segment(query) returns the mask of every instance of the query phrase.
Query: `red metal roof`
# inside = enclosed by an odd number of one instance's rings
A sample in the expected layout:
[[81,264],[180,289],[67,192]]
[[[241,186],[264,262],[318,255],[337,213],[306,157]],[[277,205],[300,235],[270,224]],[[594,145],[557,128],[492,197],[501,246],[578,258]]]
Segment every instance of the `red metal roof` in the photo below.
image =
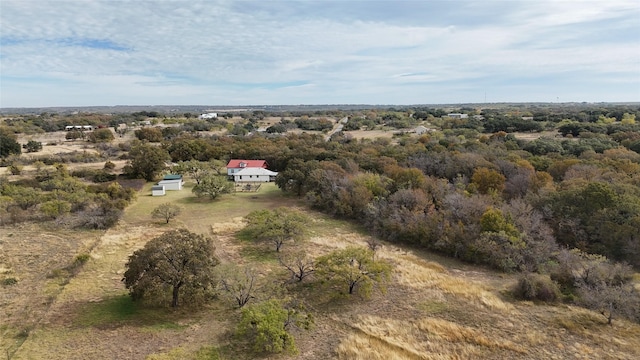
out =
[[265,160],[249,160],[235,159],[231,159],[227,165],[227,168],[241,168],[250,167],[267,168],[267,165]]

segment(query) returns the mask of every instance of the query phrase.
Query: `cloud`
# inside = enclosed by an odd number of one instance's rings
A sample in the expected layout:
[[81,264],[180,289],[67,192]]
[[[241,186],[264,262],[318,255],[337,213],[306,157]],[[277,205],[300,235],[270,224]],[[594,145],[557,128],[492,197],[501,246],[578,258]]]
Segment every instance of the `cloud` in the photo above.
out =
[[143,104],[201,104],[378,103],[481,102],[485,90],[499,95],[501,101],[539,101],[550,87],[558,91],[566,101],[640,101],[640,23],[640,5],[635,1],[459,1],[451,2],[385,1],[58,1],[53,2],[4,0],[0,4],[2,28],[0,60],[1,106],[84,105]]

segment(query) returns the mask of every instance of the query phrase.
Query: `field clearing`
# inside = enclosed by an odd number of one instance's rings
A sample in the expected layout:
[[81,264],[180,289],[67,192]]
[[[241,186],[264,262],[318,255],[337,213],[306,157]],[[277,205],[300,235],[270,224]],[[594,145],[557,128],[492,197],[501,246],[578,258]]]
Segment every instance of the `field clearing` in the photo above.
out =
[[[517,278],[403,246],[385,244],[375,255],[396,265],[392,280],[385,293],[375,292],[369,301],[358,296],[337,297],[335,289],[313,281],[289,289],[291,295],[305,302],[314,315],[315,325],[311,330],[294,332],[300,353],[297,357],[284,355],[262,357],[266,359],[465,359],[469,358],[518,359],[634,359],[640,357],[640,326],[616,319],[610,328],[603,317],[593,312],[564,305],[551,306],[512,301],[504,292]],[[33,275],[43,274],[71,260],[81,250],[91,246],[90,259],[70,282],[59,289],[49,301],[50,306],[34,314],[34,329],[11,359],[144,359],[152,354],[161,359],[193,359],[198,351],[205,347],[217,348],[222,359],[247,359],[255,357],[240,345],[234,345],[230,335],[239,317],[239,311],[222,301],[215,301],[200,311],[157,309],[138,309],[130,301],[121,281],[128,256],[152,238],[169,229],[181,227],[213,237],[222,262],[253,263],[264,274],[278,274],[277,263],[271,246],[254,245],[250,240],[239,239],[235,235],[243,226],[242,218],[251,211],[281,206],[296,207],[312,219],[308,227],[309,238],[306,244],[284,244],[283,251],[302,245],[311,256],[319,256],[337,248],[365,245],[370,236],[359,226],[306,209],[298,198],[284,196],[274,184],[264,184],[258,193],[237,193],[212,201],[196,199],[190,191],[194,183],[188,182],[182,191],[168,191],[164,197],[150,197],[150,182],[141,190],[135,203],[128,207],[118,225],[105,232],[93,232],[94,248],[87,237],[87,243],[68,244],[56,264],[43,264]],[[179,204],[184,211],[168,224],[150,217],[151,210],[165,201]],[[13,243],[12,254],[20,255],[22,243],[10,242],[11,238],[37,239],[39,229],[15,228],[10,236],[0,237],[2,247]],[[28,254],[44,253],[65,239],[64,232],[56,238],[35,248]],[[3,351],[11,341],[19,340],[19,327],[3,329]],[[21,264],[20,272],[28,273],[35,259]],[[10,263],[1,266],[18,270],[18,264]],[[84,232],[77,232],[77,239],[83,239]]]

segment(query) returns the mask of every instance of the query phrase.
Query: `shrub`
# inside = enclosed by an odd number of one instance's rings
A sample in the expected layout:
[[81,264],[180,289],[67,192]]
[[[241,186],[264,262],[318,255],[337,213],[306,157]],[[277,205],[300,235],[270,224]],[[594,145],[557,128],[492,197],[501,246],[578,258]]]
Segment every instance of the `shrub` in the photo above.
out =
[[0,283],[3,285],[1,286],[9,286],[14,285],[18,283],[18,280],[12,277],[11,277],[3,279]]
[[20,165],[16,164],[12,164],[9,166],[9,170],[12,175],[20,175],[23,169],[24,168]]
[[556,283],[547,275],[531,274],[525,274],[519,278],[517,283],[512,290],[512,293],[516,298],[524,300],[534,300],[546,302],[555,302],[560,298],[561,294]]

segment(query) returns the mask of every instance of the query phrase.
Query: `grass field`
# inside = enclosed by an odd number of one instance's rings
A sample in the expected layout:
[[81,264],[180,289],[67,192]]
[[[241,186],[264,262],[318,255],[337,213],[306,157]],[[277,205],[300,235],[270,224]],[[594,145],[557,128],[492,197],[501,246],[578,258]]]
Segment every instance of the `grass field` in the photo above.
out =
[[[231,335],[240,313],[226,301],[215,301],[200,310],[189,309],[143,308],[130,300],[121,281],[128,256],[152,238],[169,229],[181,227],[213,237],[220,260],[226,263],[249,264],[259,269],[261,276],[279,276],[278,263],[271,247],[255,244],[251,240],[236,236],[243,226],[242,218],[253,210],[289,206],[306,212],[311,220],[308,226],[308,240],[303,244],[285,244],[283,252],[297,245],[314,257],[350,245],[364,246],[369,235],[353,224],[306,209],[299,198],[285,196],[272,184],[267,184],[257,193],[237,193],[212,201],[196,199],[191,192],[192,183],[188,183],[182,191],[168,191],[165,197],[150,197],[150,183],[141,190],[135,203],[128,207],[119,224],[105,232],[63,232],[34,225],[4,229],[0,233],[0,275],[18,277],[18,284],[2,288],[2,350],[14,359],[246,359],[257,357]],[[500,359],[640,359],[640,325],[618,320],[610,328],[602,315],[562,304],[554,306],[515,301],[505,295],[516,276],[502,274],[402,246],[385,244],[376,256],[395,264],[393,279],[385,293],[376,292],[370,300],[358,296],[340,297],[316,280],[289,288],[289,295],[304,302],[314,315],[315,325],[311,330],[294,332],[300,355],[260,356],[265,359],[464,359],[477,358]],[[151,210],[165,201],[180,204],[183,212],[168,224],[150,217]],[[77,254],[90,252],[90,259],[71,279],[53,271],[67,266]]]

